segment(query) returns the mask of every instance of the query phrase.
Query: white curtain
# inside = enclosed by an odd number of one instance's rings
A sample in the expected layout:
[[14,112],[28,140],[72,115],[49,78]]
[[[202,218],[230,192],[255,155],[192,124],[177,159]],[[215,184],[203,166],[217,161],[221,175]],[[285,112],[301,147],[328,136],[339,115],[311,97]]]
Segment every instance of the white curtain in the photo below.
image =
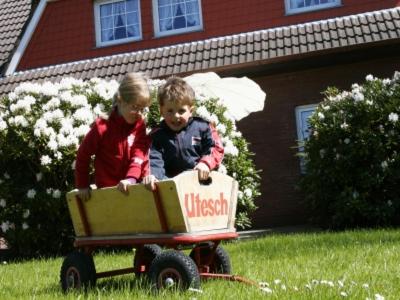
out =
[[113,40],[113,25],[112,8],[112,4],[105,4],[100,7],[101,15],[100,13],[101,27],[101,31],[102,35],[101,39],[103,42]]
[[[199,6],[197,0],[185,3],[185,0],[172,0],[166,1],[160,0],[158,3],[159,7],[158,11],[159,13],[159,17],[160,31],[164,31],[172,29],[173,27],[174,18],[177,17],[178,12],[181,11],[189,24],[194,24],[198,25],[200,23],[199,16]],[[178,16],[179,17],[183,16]]]
[[198,1],[191,1],[186,4],[187,22],[190,24],[199,25],[200,23],[199,15],[200,17],[199,5]]

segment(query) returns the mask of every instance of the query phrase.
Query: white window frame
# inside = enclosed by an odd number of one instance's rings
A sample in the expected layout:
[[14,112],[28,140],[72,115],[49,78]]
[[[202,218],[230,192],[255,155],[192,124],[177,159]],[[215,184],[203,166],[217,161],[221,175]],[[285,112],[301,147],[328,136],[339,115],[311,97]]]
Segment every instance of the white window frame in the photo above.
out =
[[199,8],[199,18],[200,24],[197,26],[195,26],[183,28],[173,30],[165,31],[161,31],[159,30],[160,26],[158,10],[158,0],[152,0],[153,10],[153,21],[154,31],[155,37],[160,37],[174,35],[185,33],[193,32],[203,30],[202,6],[201,0],[195,0],[198,2]]
[[[297,130],[297,134],[299,149],[298,147],[299,152],[303,152],[304,148],[302,144],[308,137],[309,135],[305,132],[308,128],[308,121],[307,123],[308,118],[316,109],[318,105],[319,104],[308,104],[310,105],[305,105],[299,106],[295,108],[296,124]],[[305,172],[305,167],[304,160],[301,156],[300,161],[300,169],[302,174],[306,173]],[[305,118],[304,119],[304,114],[310,114]]]
[[[290,5],[290,1],[292,0],[285,0],[285,6],[286,14],[291,15],[289,14],[294,14],[312,11],[320,10],[328,8],[336,7],[341,5],[341,0],[336,0],[333,2],[321,4],[316,4],[299,8],[291,8]],[[318,1],[320,0],[315,0]],[[305,1],[307,0],[303,0]]]
[[95,29],[96,33],[96,47],[100,47],[119,44],[125,43],[133,41],[137,41],[142,40],[142,27],[141,12],[141,8],[140,4],[141,0],[138,0],[138,12],[139,32],[139,36],[135,37],[129,37],[127,38],[110,41],[102,42],[101,39],[101,34],[100,11],[100,7],[101,5],[123,1],[124,0],[98,0],[94,2]]

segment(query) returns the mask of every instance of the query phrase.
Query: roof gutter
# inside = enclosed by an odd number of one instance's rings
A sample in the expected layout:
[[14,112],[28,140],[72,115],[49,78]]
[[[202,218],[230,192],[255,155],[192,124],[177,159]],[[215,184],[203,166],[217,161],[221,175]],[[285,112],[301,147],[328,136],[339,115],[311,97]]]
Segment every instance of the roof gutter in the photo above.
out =
[[12,75],[15,71],[20,61],[25,50],[28,45],[33,34],[46,6],[48,2],[55,1],[53,0],[40,0],[40,1],[23,35],[18,47],[14,53],[5,73],[6,76]]

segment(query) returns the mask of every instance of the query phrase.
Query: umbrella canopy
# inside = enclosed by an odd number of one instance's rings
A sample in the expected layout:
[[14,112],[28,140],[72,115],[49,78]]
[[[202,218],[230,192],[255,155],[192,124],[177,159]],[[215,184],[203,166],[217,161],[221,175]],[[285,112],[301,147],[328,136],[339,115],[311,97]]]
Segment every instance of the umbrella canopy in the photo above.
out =
[[207,73],[202,73],[194,74],[184,78],[184,80],[192,86],[197,96],[219,98],[224,104],[226,106],[229,113],[235,120],[239,120],[249,115],[250,113],[263,110],[266,94],[260,87],[260,86],[250,79],[246,77],[238,78],[231,77],[221,78],[215,73],[209,72]]

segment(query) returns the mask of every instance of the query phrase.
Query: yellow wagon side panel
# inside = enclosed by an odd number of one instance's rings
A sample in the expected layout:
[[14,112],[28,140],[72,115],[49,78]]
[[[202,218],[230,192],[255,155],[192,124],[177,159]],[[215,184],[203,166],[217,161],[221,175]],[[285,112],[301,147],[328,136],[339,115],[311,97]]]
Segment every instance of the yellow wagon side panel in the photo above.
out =
[[[87,216],[87,220],[93,236],[144,233],[149,233],[162,232],[161,225],[158,216],[153,194],[141,185],[129,186],[129,196],[124,195],[114,187],[92,190],[91,197],[88,201],[83,202],[84,208]],[[79,236],[85,236],[84,229],[75,197],[77,191],[73,191],[67,194],[67,200],[76,235]]]

